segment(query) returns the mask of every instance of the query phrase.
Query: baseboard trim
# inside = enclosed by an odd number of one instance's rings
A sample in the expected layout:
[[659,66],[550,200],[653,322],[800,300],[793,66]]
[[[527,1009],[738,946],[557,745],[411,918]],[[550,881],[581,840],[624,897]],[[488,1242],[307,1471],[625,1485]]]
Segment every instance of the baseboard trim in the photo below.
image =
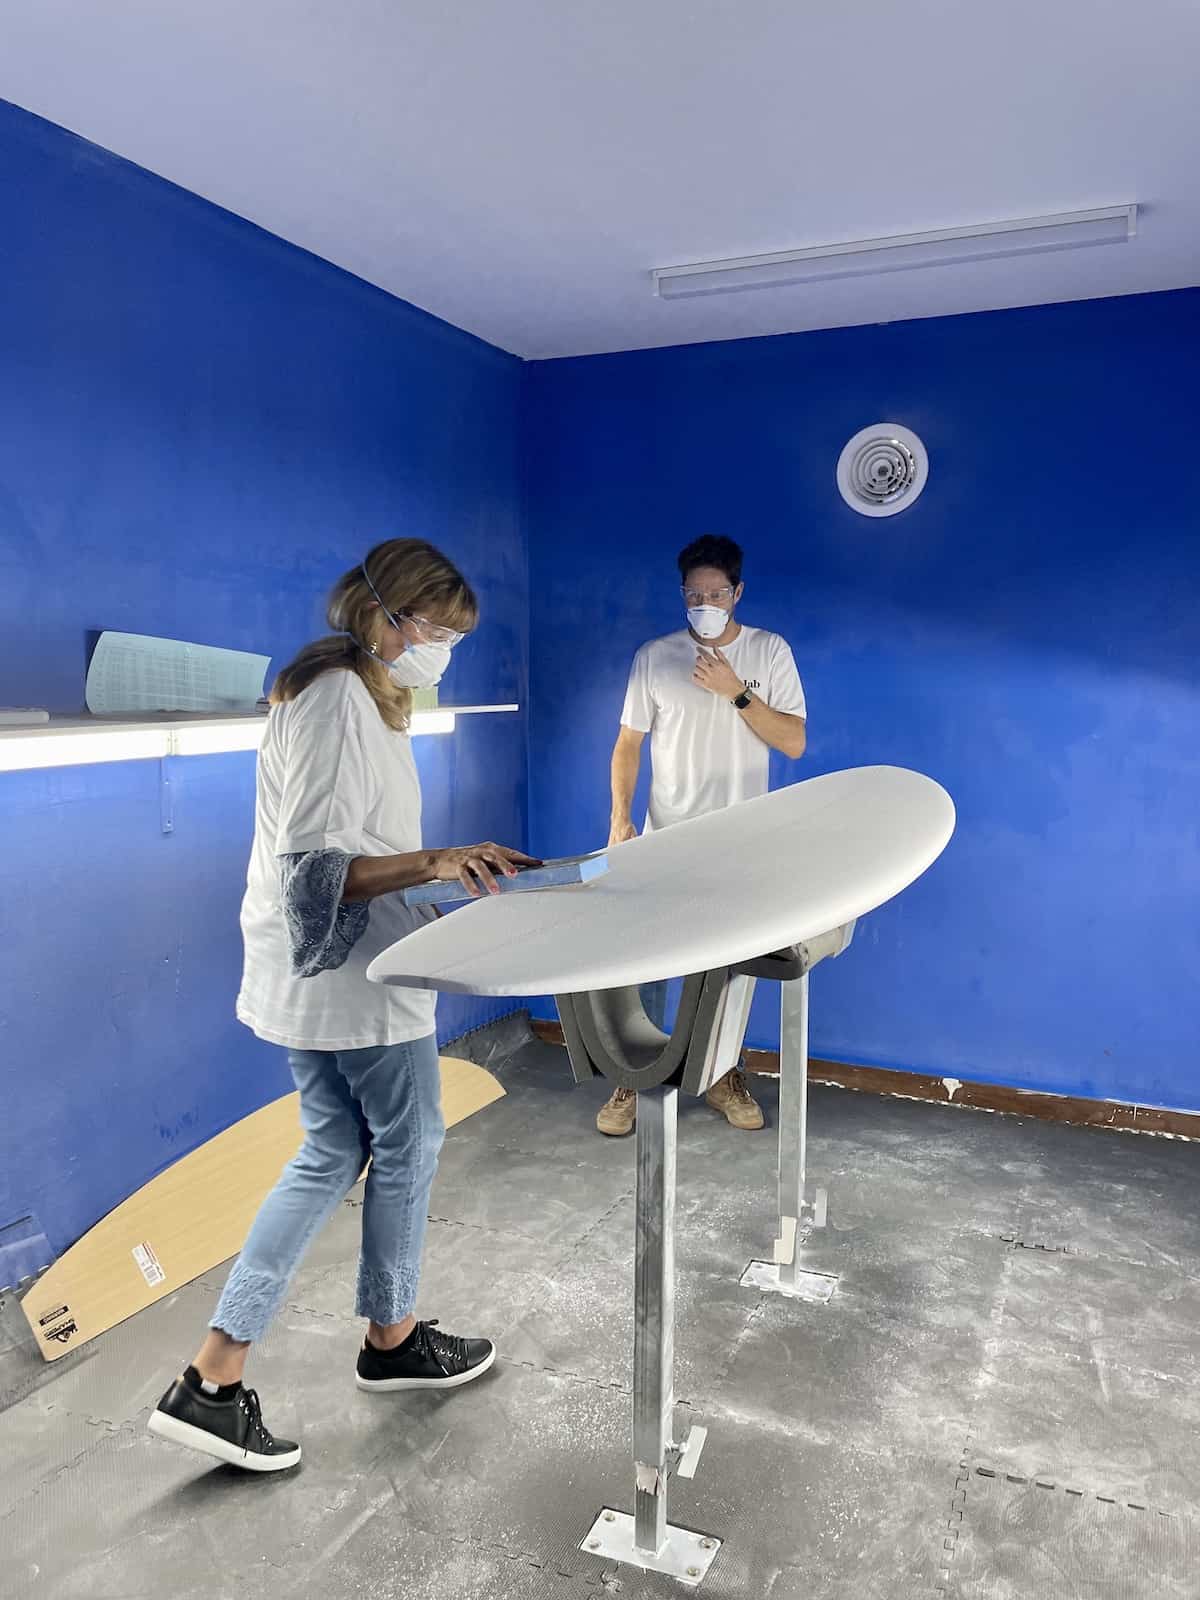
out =
[[[810,1081],[878,1095],[908,1098],[1068,1124],[1194,1140],[1200,1139],[1200,1113],[1026,1090],[1007,1086],[936,1077],[902,1070],[860,1067],[822,1060],[810,1061]],[[746,1066],[752,1073],[778,1076],[779,1053],[753,1049],[746,1051]],[[564,1045],[560,1023],[533,1019],[532,1032],[544,1042]]]

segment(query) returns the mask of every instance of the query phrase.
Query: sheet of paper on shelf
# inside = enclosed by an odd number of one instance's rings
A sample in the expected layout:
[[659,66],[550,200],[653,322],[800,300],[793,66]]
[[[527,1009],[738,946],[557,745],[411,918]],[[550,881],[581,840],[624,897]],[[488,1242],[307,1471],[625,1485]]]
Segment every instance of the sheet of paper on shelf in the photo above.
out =
[[108,631],[101,634],[92,655],[87,678],[86,700],[89,711],[96,715],[165,712],[253,712],[261,696],[270,657],[155,637]]

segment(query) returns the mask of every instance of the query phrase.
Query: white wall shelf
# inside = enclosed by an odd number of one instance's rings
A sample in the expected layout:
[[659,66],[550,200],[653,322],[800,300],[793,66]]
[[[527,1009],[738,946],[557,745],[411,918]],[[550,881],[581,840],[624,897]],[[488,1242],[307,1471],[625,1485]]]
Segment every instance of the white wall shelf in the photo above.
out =
[[[56,718],[45,724],[0,727],[0,771],[27,770],[120,761],[255,750],[259,747],[267,719],[265,712],[237,715],[151,716],[123,719],[90,717]],[[518,712],[518,704],[448,706],[412,712],[411,732],[415,736],[451,733],[459,716]]]

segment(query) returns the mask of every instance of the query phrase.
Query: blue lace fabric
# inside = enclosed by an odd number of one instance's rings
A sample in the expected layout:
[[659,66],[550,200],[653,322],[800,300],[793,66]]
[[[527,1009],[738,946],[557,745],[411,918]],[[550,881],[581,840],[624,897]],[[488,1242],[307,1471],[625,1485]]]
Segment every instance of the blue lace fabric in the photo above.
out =
[[340,850],[327,849],[280,856],[281,901],[289,939],[292,974],[297,977],[310,977],[342,967],[369,924],[369,902],[344,903],[342,897],[353,856]]

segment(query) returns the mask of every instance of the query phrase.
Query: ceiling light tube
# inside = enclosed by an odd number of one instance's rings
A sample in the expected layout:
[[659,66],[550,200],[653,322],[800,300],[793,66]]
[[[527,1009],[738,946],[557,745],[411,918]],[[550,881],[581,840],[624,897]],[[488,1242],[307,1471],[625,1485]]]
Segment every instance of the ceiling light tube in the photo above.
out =
[[1131,240],[1136,235],[1137,205],[1126,205],[808,248],[791,251],[658,268],[652,274],[655,292],[663,299],[683,298],[886,273],[926,267],[1049,252]]

